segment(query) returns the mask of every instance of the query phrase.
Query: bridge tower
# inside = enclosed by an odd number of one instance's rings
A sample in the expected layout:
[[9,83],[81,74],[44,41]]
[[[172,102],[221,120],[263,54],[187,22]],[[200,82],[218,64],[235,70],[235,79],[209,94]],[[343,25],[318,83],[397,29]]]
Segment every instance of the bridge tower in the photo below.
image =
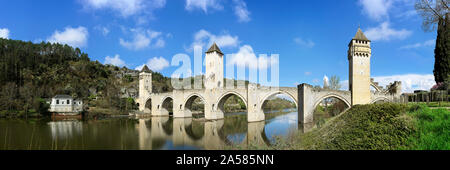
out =
[[222,88],[224,85],[224,61],[223,57],[224,55],[219,48],[215,42],[209,49],[206,53],[205,58],[206,69],[205,72],[205,88],[207,89],[211,89]]
[[147,106],[145,106],[147,101],[146,101],[150,96],[150,95],[152,92],[152,74],[149,68],[145,65],[144,66],[140,73],[139,74],[139,109],[140,111],[149,112],[149,110],[145,108]]
[[358,28],[357,34],[353,37],[348,46],[349,47],[348,51],[349,69],[349,89],[351,92],[351,105],[363,104],[367,104],[371,102],[370,84],[371,80],[370,79],[370,70],[371,48],[371,44],[370,46],[371,41],[366,37],[360,28]]

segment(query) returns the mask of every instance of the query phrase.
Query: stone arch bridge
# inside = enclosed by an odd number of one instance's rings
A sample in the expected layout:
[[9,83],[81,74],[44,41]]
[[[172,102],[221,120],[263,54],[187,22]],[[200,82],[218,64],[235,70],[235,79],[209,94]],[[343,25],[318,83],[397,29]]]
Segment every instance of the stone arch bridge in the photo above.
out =
[[[320,88],[316,88],[308,84],[301,84],[296,87],[270,87],[258,86],[254,84],[249,84],[248,88],[241,88],[229,89],[225,88],[207,89],[175,90],[173,92],[161,93],[152,93],[147,96],[143,96],[138,100],[140,111],[153,116],[169,116],[169,103],[172,102],[173,117],[178,118],[185,118],[192,117],[192,113],[190,107],[196,98],[200,98],[204,104],[205,119],[210,120],[224,119],[224,111],[223,107],[226,100],[230,97],[234,95],[238,97],[244,102],[247,109],[247,116],[248,122],[256,122],[265,120],[265,116],[262,108],[265,101],[278,94],[284,94],[292,98],[298,108],[298,118],[300,123],[312,123],[314,110],[320,102],[327,98],[333,97],[343,101],[348,107],[352,107],[351,100],[351,91],[333,90]],[[378,86],[371,94],[371,104],[379,101],[390,102],[399,102],[400,93],[390,93]]]
[[230,97],[234,95],[240,98],[244,102],[247,109],[247,114],[248,122],[255,122],[265,120],[264,113],[262,109],[264,102],[271,97],[278,94],[284,94],[292,98],[296,105],[298,106],[298,91],[296,87],[268,87],[258,86],[254,84],[250,84],[245,88],[237,88],[229,89],[225,88],[205,89],[177,90],[166,93],[152,93],[148,96],[142,97],[139,100],[140,111],[142,111],[153,116],[169,116],[169,103],[172,102],[173,117],[180,118],[192,117],[192,113],[190,107],[196,98],[200,98],[204,104],[205,119],[210,120],[224,119],[224,105],[226,100]]
[[[336,98],[345,103],[348,108],[352,108],[351,97],[351,91],[333,90],[330,89],[316,88],[308,84],[299,84],[298,87],[298,110],[299,114],[298,116],[299,122],[304,123],[309,123],[313,122],[313,116],[314,110],[324,99],[331,98]],[[383,102],[399,102],[401,94],[400,93],[401,90],[393,92],[389,92],[388,90],[385,90],[381,87],[377,87],[371,94],[370,103]],[[400,82],[396,82],[388,87],[394,87],[400,90],[401,86]]]

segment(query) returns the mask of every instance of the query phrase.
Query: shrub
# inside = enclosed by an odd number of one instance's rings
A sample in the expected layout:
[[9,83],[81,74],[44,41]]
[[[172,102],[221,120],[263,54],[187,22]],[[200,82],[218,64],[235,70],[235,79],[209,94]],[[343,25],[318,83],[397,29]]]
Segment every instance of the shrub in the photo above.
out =
[[301,142],[300,147],[304,149],[328,149],[351,150],[375,150],[396,149],[405,148],[408,144],[408,138],[414,131],[414,126],[411,122],[409,117],[405,113],[406,109],[406,105],[384,103],[386,104],[357,105],[329,122],[321,128],[306,134],[304,138],[308,138],[307,141]]

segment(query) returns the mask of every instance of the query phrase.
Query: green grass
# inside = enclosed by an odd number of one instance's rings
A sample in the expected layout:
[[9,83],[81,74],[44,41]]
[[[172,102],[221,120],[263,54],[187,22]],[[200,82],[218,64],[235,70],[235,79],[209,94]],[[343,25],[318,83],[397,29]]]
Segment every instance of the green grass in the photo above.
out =
[[[450,102],[443,101],[443,102],[419,102],[416,104],[425,105],[429,107],[450,107]],[[414,104],[413,104],[411,105],[416,105]]]
[[410,143],[411,145],[409,149],[420,150],[450,150],[450,111],[442,108],[438,109],[431,109],[424,105],[415,105],[410,107],[409,112],[414,118],[417,128],[417,132],[410,137]]
[[405,114],[405,110],[403,105],[393,104],[374,104],[372,105],[358,105],[331,120],[325,124],[322,128],[316,129],[310,132],[300,136],[299,144],[297,146],[298,149],[317,149],[321,150],[325,149],[334,150],[389,150],[403,148],[408,146],[408,138],[414,131],[414,124],[411,123],[411,117]]
[[249,147],[251,146],[240,148],[243,149],[256,149],[299,150],[450,150],[450,110],[442,108],[433,109],[423,104],[419,105],[415,104],[407,105],[386,103],[382,104],[358,105],[353,107],[346,112],[330,119],[322,126],[314,129],[306,133],[295,133],[286,138],[277,138],[276,144],[269,146]]

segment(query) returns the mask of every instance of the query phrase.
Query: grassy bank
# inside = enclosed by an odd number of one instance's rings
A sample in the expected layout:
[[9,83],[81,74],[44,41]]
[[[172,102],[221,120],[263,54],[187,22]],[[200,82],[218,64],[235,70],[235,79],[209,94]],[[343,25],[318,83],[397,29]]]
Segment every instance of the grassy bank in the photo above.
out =
[[384,104],[376,104],[355,106],[346,112],[330,119],[322,126],[306,133],[295,133],[286,138],[277,138],[277,143],[270,146],[263,146],[243,148],[241,149],[257,149],[320,150],[424,150],[450,150],[450,134],[450,111],[446,109],[431,109],[424,105],[411,105],[391,104],[388,103]]
[[411,105],[425,105],[429,107],[450,107],[450,102],[442,101],[444,102],[420,102],[414,103]]
[[416,133],[410,137],[410,145],[409,149],[428,150],[450,150],[450,110],[442,108],[436,109],[431,109],[424,105],[414,105],[409,108],[409,114],[413,116],[417,129]]

